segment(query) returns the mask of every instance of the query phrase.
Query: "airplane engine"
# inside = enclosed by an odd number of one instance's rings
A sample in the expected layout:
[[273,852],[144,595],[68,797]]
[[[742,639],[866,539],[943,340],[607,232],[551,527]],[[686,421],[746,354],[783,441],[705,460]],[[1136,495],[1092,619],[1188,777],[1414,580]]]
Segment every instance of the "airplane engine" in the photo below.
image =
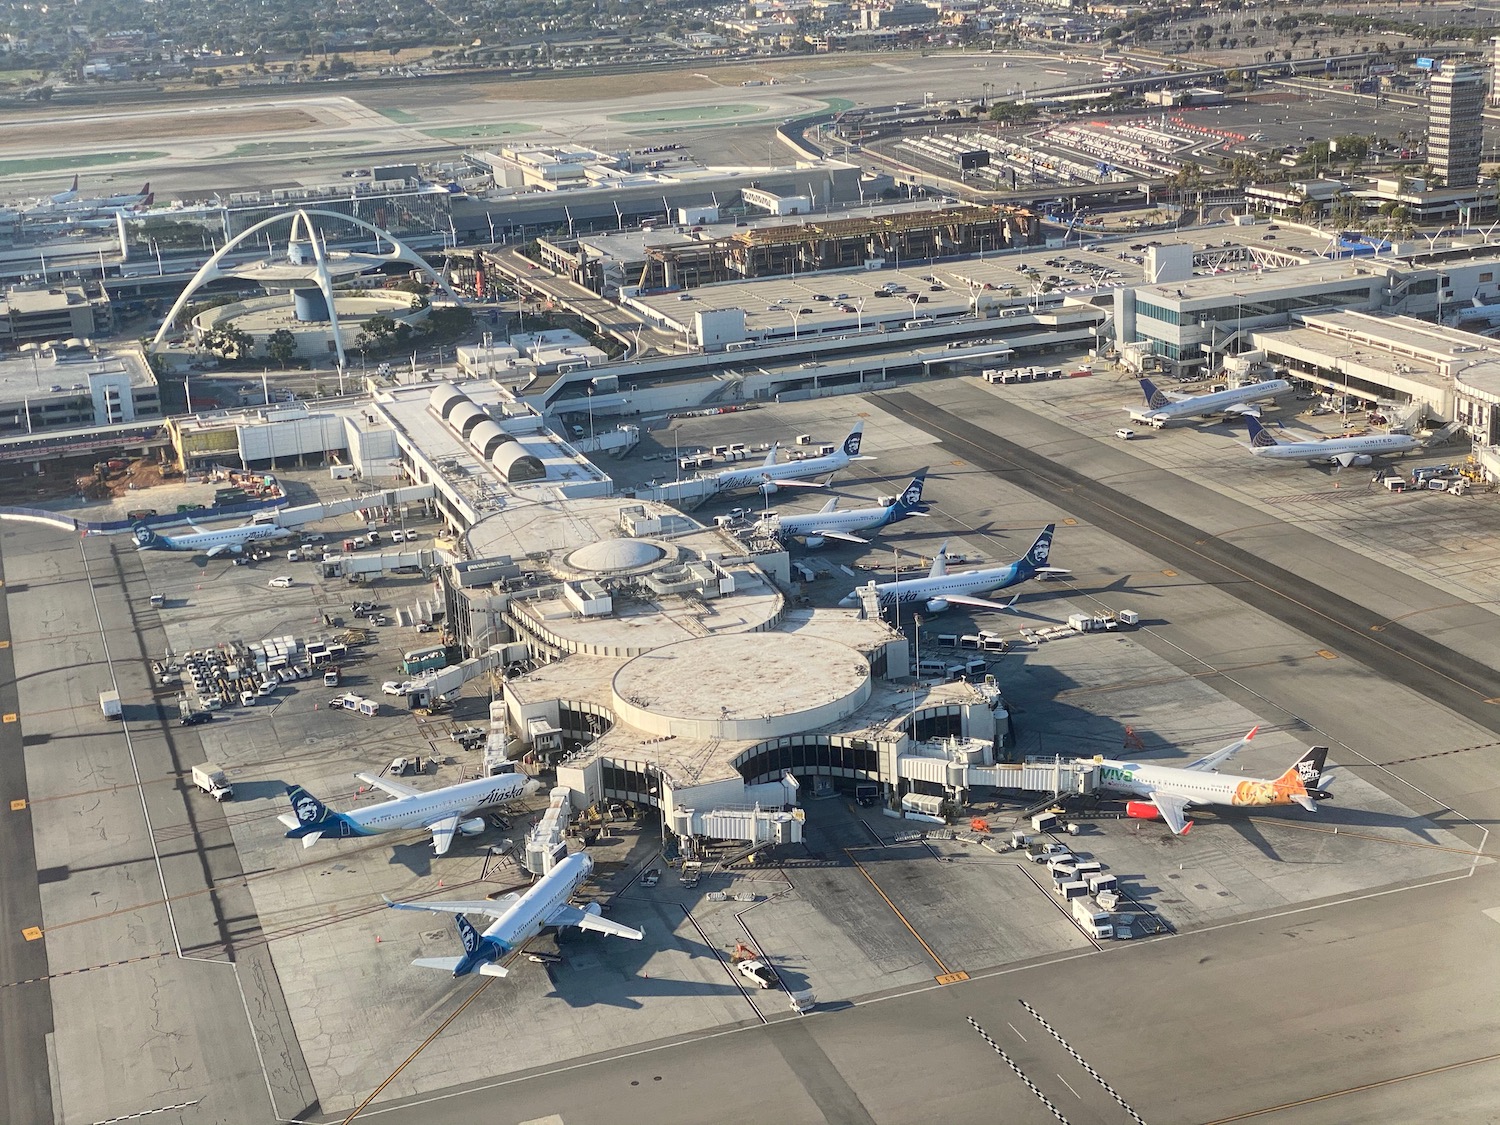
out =
[[1126,815],[1131,818],[1146,820],[1161,820],[1161,813],[1157,806],[1149,801],[1142,801],[1128,800],[1126,804]]
[[762,495],[769,496],[777,492],[778,488],[777,484],[773,481],[765,481],[759,486],[759,490]]
[[805,539],[806,546],[810,549],[816,549],[824,545],[825,539],[821,536],[810,536]]
[[597,902],[590,902],[584,909],[585,913],[593,915],[597,917],[602,914],[602,906]]
[[941,613],[947,610],[950,604],[946,599],[940,598],[931,599],[926,602],[926,608],[927,612],[932,614]]
[[481,817],[476,817],[461,821],[458,827],[460,834],[470,837],[480,835],[485,829],[485,820]]
[[1356,467],[1365,467],[1371,465],[1373,458],[1367,454],[1358,454],[1352,459],[1351,464]]

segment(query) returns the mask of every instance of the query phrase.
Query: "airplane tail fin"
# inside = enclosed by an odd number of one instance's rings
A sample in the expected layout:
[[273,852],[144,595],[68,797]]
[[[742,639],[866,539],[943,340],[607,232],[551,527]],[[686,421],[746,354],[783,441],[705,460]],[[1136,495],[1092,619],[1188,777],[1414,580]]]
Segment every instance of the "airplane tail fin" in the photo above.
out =
[[772,444],[763,462],[762,467],[767,467],[774,466],[777,462],[779,443],[772,443]]
[[1024,576],[1029,578],[1047,568],[1051,545],[1055,530],[1055,524],[1049,524],[1043,530],[1023,557],[1018,562],[1018,570]]
[[922,503],[922,496],[927,470],[924,468],[917,473],[897,500],[895,505],[898,515],[905,515],[915,510]]
[[1275,790],[1282,793],[1293,802],[1311,811],[1316,811],[1316,801],[1331,799],[1332,794],[1320,786],[1328,751],[1327,746],[1314,746],[1307,751],[1275,781]]
[[151,193],[150,182],[146,181],[143,185],[138,194],[142,196],[149,196]]
[[1272,447],[1278,444],[1273,435],[1264,427],[1260,423],[1256,417],[1246,414],[1246,421],[1250,439],[1251,448],[1263,448]]
[[132,529],[134,541],[139,549],[148,549],[164,545],[164,540],[153,530],[142,523],[136,523]]
[[844,454],[851,458],[859,456],[862,439],[863,421],[857,422],[843,443],[842,448]]
[[67,190],[71,193],[77,193],[79,186],[79,175],[75,173],[70,188]]
[[938,578],[947,574],[947,556],[946,552],[947,542],[945,541],[941,546],[931,565],[928,578]]
[[1139,379],[1141,389],[1148,407],[1154,409],[1167,405],[1169,401],[1166,395],[1154,385],[1150,379],[1143,376]]
[[456,913],[455,919],[465,954],[454,966],[452,972],[455,977],[464,975],[478,969],[482,975],[506,975],[502,966],[492,966],[501,970],[496,973],[487,969],[510,949],[505,943],[493,938],[486,937],[461,913]]
[[144,197],[138,205],[139,207],[143,209],[151,207],[154,203],[154,192],[146,192]]
[[292,816],[282,818],[282,822],[290,826],[285,838],[303,840],[304,847],[308,847],[318,839],[325,835],[340,837],[358,834],[353,823],[347,817],[329,808],[299,785],[289,785],[285,791],[292,805]]

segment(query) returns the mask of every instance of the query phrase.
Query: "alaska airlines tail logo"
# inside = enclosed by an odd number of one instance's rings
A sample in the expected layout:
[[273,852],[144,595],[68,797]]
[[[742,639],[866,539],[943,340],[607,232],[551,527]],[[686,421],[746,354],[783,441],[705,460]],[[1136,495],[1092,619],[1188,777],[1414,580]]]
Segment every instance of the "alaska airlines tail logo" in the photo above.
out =
[[137,525],[134,531],[134,539],[138,547],[145,548],[153,545],[157,540],[157,536],[155,532],[149,528],[143,525]]
[[906,507],[914,507],[922,501],[923,483],[918,479],[910,484],[901,497],[901,503]]
[[296,818],[303,824],[310,824],[315,823],[322,818],[324,810],[322,805],[314,798],[304,792],[293,801]]
[[456,919],[461,936],[462,945],[467,954],[472,955],[479,949],[481,940],[478,932],[463,914],[457,914]]
[[1050,541],[1044,537],[1035,544],[1030,554],[1033,564],[1039,567],[1046,565],[1050,554]]
[[844,451],[848,456],[853,457],[858,455],[860,450],[862,438],[862,432],[857,430],[848,436],[844,444]]

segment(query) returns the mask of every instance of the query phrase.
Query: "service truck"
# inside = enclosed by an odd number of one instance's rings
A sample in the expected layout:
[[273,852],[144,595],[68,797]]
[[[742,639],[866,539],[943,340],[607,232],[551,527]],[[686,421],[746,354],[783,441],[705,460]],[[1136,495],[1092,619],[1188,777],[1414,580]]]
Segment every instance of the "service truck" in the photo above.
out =
[[123,719],[122,707],[118,691],[110,690],[99,693],[99,702],[103,716],[107,719],[116,720]]
[[192,780],[199,789],[220,802],[233,798],[233,788],[222,770],[206,765],[192,767]]

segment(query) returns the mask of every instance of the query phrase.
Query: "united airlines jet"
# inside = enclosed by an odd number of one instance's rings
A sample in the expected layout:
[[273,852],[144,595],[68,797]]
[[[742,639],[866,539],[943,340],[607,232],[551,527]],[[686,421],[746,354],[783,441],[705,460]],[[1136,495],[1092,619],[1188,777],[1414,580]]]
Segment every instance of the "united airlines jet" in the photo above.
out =
[[1331,463],[1341,468],[1370,465],[1375,456],[1401,454],[1414,450],[1423,444],[1416,437],[1399,434],[1377,434],[1292,442],[1279,441],[1253,417],[1247,419],[1251,453],[1259,458],[1274,461],[1290,461],[1310,464]]
[[[1003,603],[972,596],[976,593],[1001,590],[1045,574],[1068,574],[1068,570],[1047,566],[1055,525],[1049,524],[1020,559],[1008,565],[951,574],[947,572],[946,543],[940,550],[927,577],[868,584],[864,589],[874,589],[882,609],[897,605],[923,603],[927,613],[939,613],[954,605],[994,610],[1007,610],[1013,606],[1016,599]],[[861,590],[856,589],[840,601],[840,606],[857,607],[861,601]]]
[[356,777],[390,794],[395,799],[347,813],[333,811],[298,785],[288,786],[286,791],[294,812],[277,817],[289,830],[286,838],[300,838],[305,849],[323,838],[364,837],[386,832],[426,828],[431,831],[434,852],[441,856],[448,851],[456,832],[470,837],[484,831],[484,820],[472,814],[540,790],[541,784],[518,772],[468,781],[430,791],[422,791],[387,778],[359,772]]
[[[505,977],[509,970],[497,962],[549,926],[569,926],[633,940],[642,940],[642,931],[603,918],[596,903],[580,909],[569,901],[594,869],[590,855],[580,851],[560,861],[552,870],[522,895],[509,894],[497,900],[388,903],[393,909],[454,913],[464,952],[463,957],[419,958],[411,963],[418,967],[446,971],[457,977],[476,971],[482,976]],[[482,933],[468,920],[468,914],[483,915],[494,920]]]
[[837,509],[837,498],[832,499],[820,512],[804,515],[774,516],[766,522],[766,530],[780,538],[802,538],[809,548],[818,548],[829,538],[862,545],[870,541],[852,533],[859,531],[873,531],[913,515],[922,515],[919,509],[927,470],[923,469],[916,475],[899,496],[891,504],[841,511]]
[[1269,398],[1273,399],[1292,392],[1294,386],[1289,381],[1280,379],[1266,381],[1206,394],[1187,396],[1159,390],[1148,377],[1138,380],[1146,402],[1146,408],[1128,408],[1132,419],[1161,429],[1172,422],[1219,415],[1244,415],[1259,417],[1260,409],[1255,404]]

